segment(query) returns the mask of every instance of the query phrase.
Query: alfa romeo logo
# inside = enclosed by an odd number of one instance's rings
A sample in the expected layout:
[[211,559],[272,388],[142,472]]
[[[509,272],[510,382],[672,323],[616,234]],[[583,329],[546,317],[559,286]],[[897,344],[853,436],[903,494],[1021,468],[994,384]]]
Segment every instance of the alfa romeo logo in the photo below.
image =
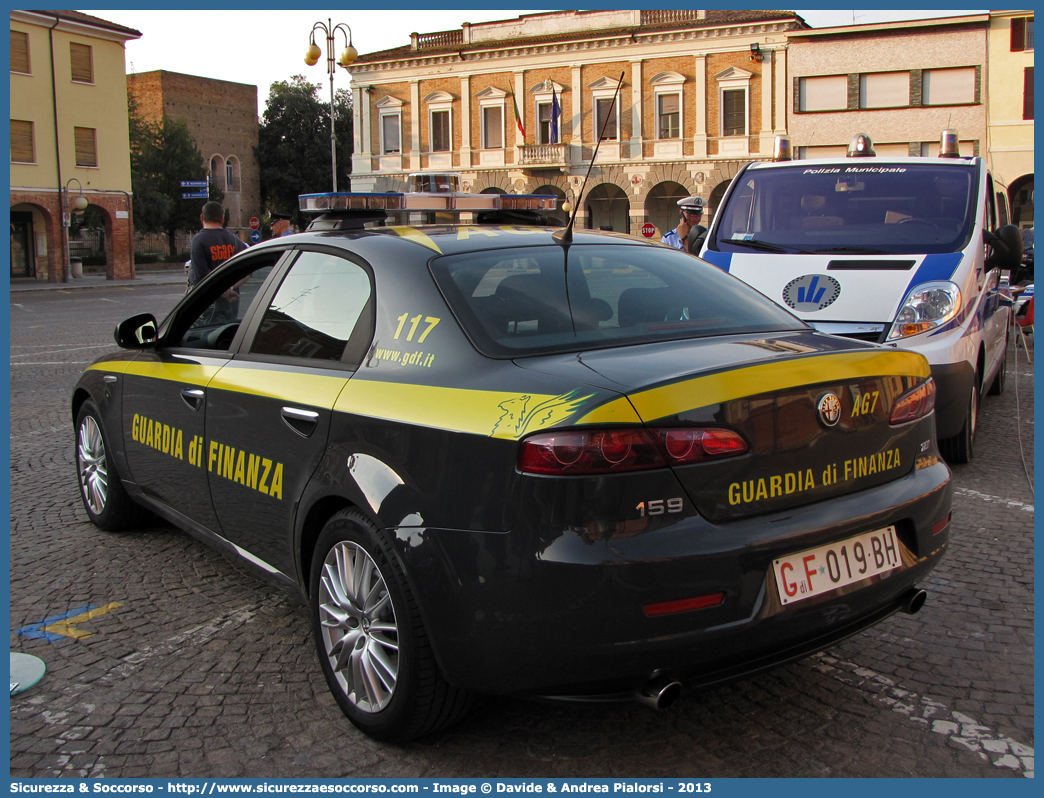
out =
[[831,427],[837,424],[841,415],[841,403],[839,398],[832,392],[828,392],[821,396],[818,402],[818,410],[820,418],[826,426]]
[[837,280],[827,275],[810,274],[794,279],[785,286],[782,296],[787,306],[799,312],[813,312],[821,310],[833,303],[838,297],[841,291],[841,287]]

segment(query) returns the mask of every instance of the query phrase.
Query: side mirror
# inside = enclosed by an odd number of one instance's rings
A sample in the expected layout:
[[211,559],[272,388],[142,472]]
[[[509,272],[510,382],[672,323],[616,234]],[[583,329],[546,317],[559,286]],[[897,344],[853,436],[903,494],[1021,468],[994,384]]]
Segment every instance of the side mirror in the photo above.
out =
[[147,313],[143,313],[131,317],[118,324],[114,332],[115,341],[121,348],[132,349],[143,349],[152,346],[156,343],[156,335],[157,325],[154,315]]
[[992,252],[986,260],[986,264],[990,268],[1008,269],[1014,273],[1021,265],[1023,250],[1021,233],[1017,227],[1011,224],[1000,226],[994,234],[984,230],[984,242],[991,247]]

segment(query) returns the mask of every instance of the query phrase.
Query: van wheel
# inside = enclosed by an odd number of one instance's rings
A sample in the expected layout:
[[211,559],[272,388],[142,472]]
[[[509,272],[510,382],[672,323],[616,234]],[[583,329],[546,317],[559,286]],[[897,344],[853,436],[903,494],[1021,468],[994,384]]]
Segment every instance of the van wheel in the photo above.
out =
[[342,711],[354,725],[372,738],[398,743],[433,732],[459,719],[470,707],[470,695],[449,685],[439,671],[416,602],[395,557],[375,527],[356,509],[339,511],[324,526],[314,552],[310,574],[310,605],[314,639],[324,675]]
[[969,401],[968,411],[964,425],[960,433],[954,437],[940,441],[940,450],[946,460],[953,464],[961,464],[970,462],[973,457],[973,443],[976,430],[979,400],[979,388],[977,382],[973,380]]

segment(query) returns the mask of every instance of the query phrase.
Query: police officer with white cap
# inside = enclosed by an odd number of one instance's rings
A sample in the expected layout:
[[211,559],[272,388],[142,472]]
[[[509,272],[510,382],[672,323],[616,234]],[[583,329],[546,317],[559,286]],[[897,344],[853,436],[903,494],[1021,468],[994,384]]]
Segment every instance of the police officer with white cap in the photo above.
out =
[[698,223],[701,221],[704,207],[704,200],[696,195],[681,199],[677,203],[680,209],[680,219],[677,228],[669,231],[661,237],[661,243],[698,255],[708,229]]

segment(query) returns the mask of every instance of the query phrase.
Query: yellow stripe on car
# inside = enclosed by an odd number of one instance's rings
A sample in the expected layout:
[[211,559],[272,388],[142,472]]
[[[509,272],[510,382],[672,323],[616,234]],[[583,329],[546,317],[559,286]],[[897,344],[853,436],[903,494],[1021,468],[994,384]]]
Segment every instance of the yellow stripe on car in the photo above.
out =
[[[805,357],[756,365],[683,380],[672,384],[637,392],[630,396],[630,402],[642,420],[648,422],[672,416],[694,409],[723,403],[745,397],[774,392],[805,385],[878,376],[906,376],[926,378],[931,375],[929,365],[921,355],[907,352],[858,351]],[[618,399],[592,411],[579,420],[577,424],[610,423],[616,414],[626,414],[627,399]]]
[[594,396],[578,390],[559,395],[461,389],[354,379],[345,387],[333,408],[337,411],[504,439],[516,440],[535,430],[559,425],[584,406]]
[[[185,363],[134,361],[129,363],[125,371],[127,375],[182,382],[203,386],[207,384],[220,369],[226,361],[212,361],[218,365],[212,365],[200,363]],[[95,364],[92,368],[105,366],[105,364]]]
[[349,380],[344,376],[333,373],[326,375],[264,369],[235,367],[230,365],[224,368],[209,384],[209,388],[272,398],[324,408],[332,407],[338,395]]
[[440,254],[443,254],[438,245],[426,234],[415,228],[407,226],[393,226],[389,228],[402,238],[414,242],[431,249]]

